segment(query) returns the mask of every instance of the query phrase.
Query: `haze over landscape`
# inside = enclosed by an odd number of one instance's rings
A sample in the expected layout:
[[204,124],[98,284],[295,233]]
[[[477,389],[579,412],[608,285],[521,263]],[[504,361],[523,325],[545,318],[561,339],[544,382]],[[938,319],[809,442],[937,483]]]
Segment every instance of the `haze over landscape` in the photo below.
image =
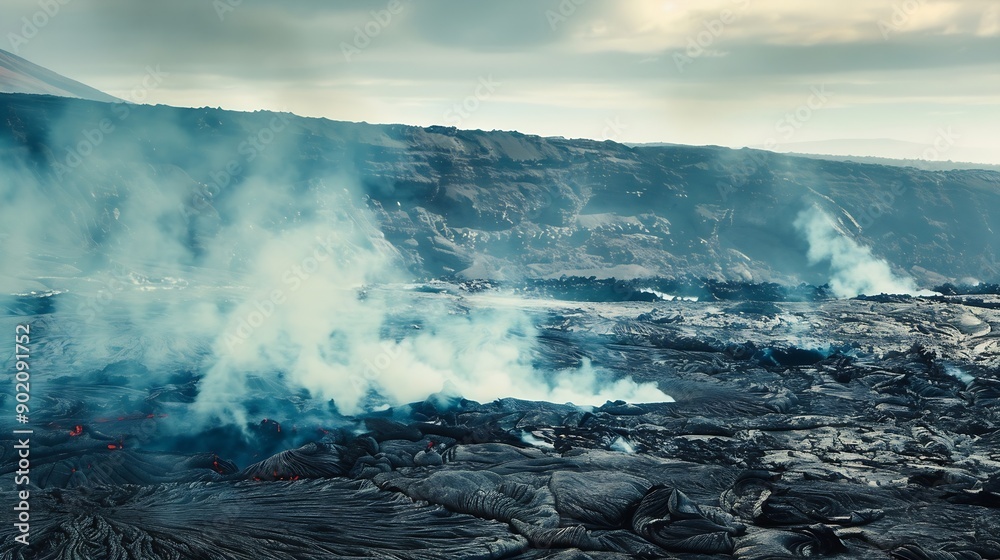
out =
[[625,560],[635,558],[978,560],[1000,558],[1000,190],[996,58],[1000,11],[989,1],[916,0],[812,5],[784,0],[678,1],[353,2],[234,0],[163,3],[14,0],[0,6],[10,51],[0,49],[0,311],[14,387],[0,396],[0,491],[0,559],[316,559],[320,558]]

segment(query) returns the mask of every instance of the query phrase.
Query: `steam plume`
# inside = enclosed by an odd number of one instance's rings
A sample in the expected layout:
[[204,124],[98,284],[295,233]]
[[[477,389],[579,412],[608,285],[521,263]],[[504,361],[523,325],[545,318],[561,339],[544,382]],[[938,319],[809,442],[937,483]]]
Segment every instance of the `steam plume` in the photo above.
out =
[[[536,333],[529,316],[517,310],[469,308],[459,313],[451,303],[396,291],[368,290],[359,298],[362,286],[403,278],[395,254],[372,225],[373,219],[365,209],[345,205],[346,197],[338,203],[320,204],[320,208],[336,208],[341,217],[320,213],[316,221],[290,231],[284,231],[261,243],[245,279],[254,289],[225,319],[226,326],[216,340],[196,408],[200,414],[231,416],[241,423],[247,420],[242,404],[248,396],[248,378],[282,372],[290,390],[305,389],[313,399],[333,402],[340,413],[352,414],[387,405],[394,406],[420,400],[441,391],[483,402],[504,397],[595,405],[615,399],[643,402],[671,401],[655,385],[611,380],[587,362],[578,370],[541,373],[533,364]],[[391,326],[408,321],[417,323],[393,335]]]
[[830,270],[830,286],[834,294],[839,297],[854,297],[861,294],[876,295],[881,293],[918,295],[919,291],[912,279],[897,277],[891,270],[887,262],[873,256],[870,249],[860,245],[839,229],[833,219],[817,207],[813,206],[799,214],[794,223],[795,227],[805,235],[809,245],[807,256],[811,265],[829,261]]

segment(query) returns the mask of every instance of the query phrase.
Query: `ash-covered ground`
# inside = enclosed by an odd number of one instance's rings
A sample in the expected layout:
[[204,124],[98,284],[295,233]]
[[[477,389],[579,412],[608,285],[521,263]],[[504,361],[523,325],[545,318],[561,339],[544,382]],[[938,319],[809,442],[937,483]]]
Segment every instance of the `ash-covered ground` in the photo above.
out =
[[[958,559],[1000,558],[1000,375],[1000,296],[884,297],[787,302],[754,299],[647,301],[575,301],[481,285],[440,283],[367,288],[359,298],[392,297],[393,319],[382,324],[381,336],[397,344],[435,328],[420,312],[434,308],[456,317],[512,312],[525,317],[531,364],[544,393],[578,374],[583,391],[627,379],[640,390],[651,382],[676,402],[582,406],[515,399],[475,402],[445,391],[410,405],[376,406],[362,398],[358,414],[347,414],[307,390],[291,391],[282,371],[245,377],[239,398],[247,423],[197,421],[212,404],[199,396],[210,374],[195,367],[198,348],[177,348],[177,339],[123,331],[87,360],[87,323],[58,310],[76,308],[69,293],[8,299],[4,328],[31,322],[35,343],[31,453],[31,546],[18,546],[12,523],[3,524],[0,557],[24,559],[495,558],[841,558]],[[12,477],[16,462],[11,419],[3,415],[3,478]],[[0,503],[12,505],[19,501],[5,484]],[[187,371],[161,356],[188,357]],[[392,376],[384,384],[407,384],[406,376]],[[12,396],[4,395],[0,407],[13,408]]]
[[753,150],[623,144],[444,128],[336,122],[277,113],[112,104],[29,95],[0,95],[0,223],[0,330],[28,335],[0,348],[31,385],[0,392],[1,559],[630,558],[776,558],[825,555],[846,558],[957,559],[998,558],[997,360],[998,286],[963,295],[953,286],[997,281],[999,173],[984,171],[940,171],[804,159]]

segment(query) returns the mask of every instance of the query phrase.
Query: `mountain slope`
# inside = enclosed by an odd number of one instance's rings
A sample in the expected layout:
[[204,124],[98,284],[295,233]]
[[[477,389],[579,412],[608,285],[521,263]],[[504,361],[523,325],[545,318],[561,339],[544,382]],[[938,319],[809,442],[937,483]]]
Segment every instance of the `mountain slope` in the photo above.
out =
[[6,51],[0,49],[0,92],[7,93],[19,93],[42,94],[83,99],[106,102],[118,102],[118,99],[86,85],[53,72]]
[[[282,220],[293,221],[310,213],[296,194],[321,180],[330,191],[348,188],[369,213],[373,226],[418,275],[509,279],[566,275],[700,277],[732,280],[825,283],[838,274],[874,274],[866,259],[883,259],[895,275],[913,278],[922,288],[968,278],[994,281],[999,277],[1000,173],[979,170],[942,172],[794,157],[753,150],[679,146],[630,147],[615,143],[529,136],[513,132],[489,132],[340,122],[264,112],[253,113],[143,106],[118,107],[75,100],[1,95],[0,162],[58,203],[48,212],[51,222],[85,237],[85,245],[100,253],[144,224],[128,223],[136,200],[170,200],[152,221],[169,223],[189,262],[203,265],[202,247],[233,220],[229,210],[261,184],[288,198]],[[50,254],[80,266],[78,250],[54,251]],[[817,230],[802,223],[817,216],[828,217]],[[114,126],[110,133],[95,133],[104,118]]]

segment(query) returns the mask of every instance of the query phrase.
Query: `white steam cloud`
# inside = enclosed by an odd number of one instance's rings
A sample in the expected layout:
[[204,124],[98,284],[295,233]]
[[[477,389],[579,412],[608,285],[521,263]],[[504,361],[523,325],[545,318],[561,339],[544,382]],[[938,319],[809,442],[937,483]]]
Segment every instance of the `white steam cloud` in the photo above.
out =
[[860,245],[849,237],[828,214],[814,206],[801,212],[795,221],[794,226],[805,235],[809,245],[807,256],[811,265],[829,261],[830,271],[829,285],[836,297],[854,297],[859,295],[898,294],[920,295],[927,292],[920,292],[912,279],[899,277],[893,273],[887,262],[873,256],[870,248]]
[[[215,341],[210,365],[202,382],[196,410],[199,414],[233,419],[242,424],[249,420],[243,405],[250,395],[251,379],[282,372],[289,388],[307,390],[313,399],[333,402],[340,413],[349,415],[389,405],[395,406],[421,400],[439,392],[483,402],[505,397],[595,406],[616,398],[633,402],[665,402],[673,400],[651,383],[640,384],[628,379],[614,380],[585,361],[580,369],[541,373],[533,366],[535,327],[527,314],[518,310],[471,307],[459,313],[451,301],[396,289],[369,289],[359,298],[359,290],[364,286],[402,279],[394,250],[383,242],[367,210],[343,205],[346,196],[338,203],[318,204],[320,208],[336,208],[338,216],[321,213],[316,221],[261,241],[243,282],[255,287],[225,319],[226,325]],[[387,326],[401,323],[400,314],[418,317],[421,325],[406,325],[403,334],[386,335]]]
[[[331,410],[348,415],[422,400],[438,392],[484,401],[507,397],[591,406],[618,399],[634,402],[672,401],[652,383],[618,380],[588,363],[569,371],[549,371],[537,365],[536,327],[531,317],[520,310],[496,309],[398,289],[407,279],[397,253],[384,239],[362,197],[352,189],[359,181],[339,170],[337,175],[306,172],[287,162],[301,160],[295,134],[278,131],[264,153],[238,160],[243,171],[238,181],[228,177],[207,189],[193,177],[222,177],[218,170],[231,169],[235,150],[189,134],[186,127],[165,119],[154,126],[160,148],[185,165],[149,164],[141,146],[113,136],[83,164],[65,175],[43,174],[8,163],[0,167],[0,215],[16,226],[0,234],[0,256],[10,265],[0,277],[0,287],[7,294],[52,290],[61,292],[53,318],[60,324],[59,367],[68,373],[85,374],[115,362],[140,364],[148,372],[131,380],[139,395],[188,371],[199,374],[198,395],[190,410],[192,422],[249,422],[290,413],[289,406],[318,415]],[[52,125],[52,135],[71,143],[93,123],[75,117]]]

